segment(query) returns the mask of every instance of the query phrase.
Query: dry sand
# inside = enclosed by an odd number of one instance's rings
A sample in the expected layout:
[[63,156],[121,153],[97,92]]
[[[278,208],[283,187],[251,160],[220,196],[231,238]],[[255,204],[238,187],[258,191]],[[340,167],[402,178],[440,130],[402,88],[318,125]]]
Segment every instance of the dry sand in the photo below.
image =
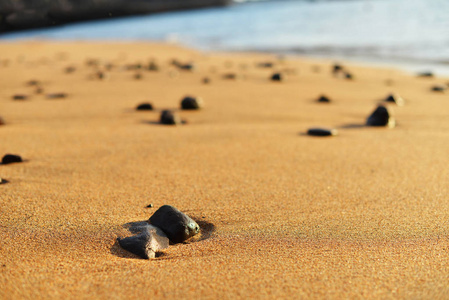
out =
[[[204,299],[266,298],[448,298],[449,292],[449,95],[429,92],[430,85],[449,81],[442,78],[423,79],[395,70],[347,66],[356,78],[352,81],[331,77],[332,62],[289,58],[281,60],[266,54],[202,53],[169,45],[138,43],[61,43],[37,42],[0,43],[0,113],[6,124],[0,127],[0,156],[9,153],[20,154],[27,162],[0,166],[0,177],[10,181],[0,187],[0,299],[96,298],[113,299],[199,298]],[[173,205],[198,220],[203,229],[202,236],[194,242],[172,246],[155,260],[143,260],[119,248],[115,238],[131,235],[123,225],[129,222],[146,220],[162,204]],[[398,126],[393,129],[364,127],[365,119],[389,92],[397,92],[407,101],[404,107],[393,107]],[[178,111],[189,124],[171,127],[157,124],[161,108],[177,109],[184,95],[202,96],[206,106],[202,111]],[[136,72],[122,69],[125,64],[146,63],[152,58],[160,65],[160,72],[141,71],[142,80],[132,79]],[[92,79],[95,68],[85,65],[88,58],[98,59],[102,70],[107,62],[115,65],[105,80]],[[321,138],[304,135],[314,125],[339,128],[338,137]],[[169,63],[174,57],[183,62],[195,61],[195,72],[179,71]],[[274,70],[287,70],[289,77],[283,82],[278,83],[267,80]],[[157,110],[151,112],[138,112],[133,109],[143,101],[151,101]],[[25,83],[34,79],[41,81],[44,93],[40,95]],[[45,93],[67,92],[67,99],[48,100]],[[320,105],[313,101],[323,92],[335,102]],[[255,68],[256,62],[275,61],[274,69]],[[18,93],[31,95],[28,101],[15,101],[10,97]],[[243,75],[239,80],[223,80],[222,75],[228,73]],[[67,66],[77,67],[71,75],[63,72]],[[206,76],[212,81],[209,85],[201,82]]]

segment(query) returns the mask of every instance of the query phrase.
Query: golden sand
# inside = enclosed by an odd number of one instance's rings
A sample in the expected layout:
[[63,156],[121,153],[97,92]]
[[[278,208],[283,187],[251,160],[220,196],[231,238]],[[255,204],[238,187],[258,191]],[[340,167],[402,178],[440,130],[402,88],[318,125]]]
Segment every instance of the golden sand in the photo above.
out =
[[[203,53],[171,45],[140,43],[36,42],[0,43],[0,115],[7,124],[0,126],[0,156],[9,153],[22,155],[26,162],[0,166],[0,177],[10,182],[0,185],[0,299],[96,298],[113,299],[142,299],[339,298],[447,298],[449,291],[449,94],[430,92],[430,85],[448,82],[442,78],[420,78],[395,70],[346,65],[356,78],[352,81],[333,77],[331,73],[332,62],[289,58],[280,59],[267,54]],[[156,260],[143,260],[119,248],[115,238],[131,235],[123,225],[130,222],[146,220],[159,206],[171,204],[196,219],[203,228],[202,235],[193,242],[171,246]],[[366,118],[391,91],[400,94],[406,102],[403,107],[388,105],[394,112],[398,127],[393,129],[364,127]],[[186,95],[201,96],[206,103],[202,111],[177,111],[189,123],[181,126],[157,125],[161,109],[178,109],[180,100]],[[339,136],[323,138],[304,135],[309,127],[338,128]],[[160,66],[159,72],[126,70],[125,65],[140,63],[146,65],[152,58]],[[194,72],[179,70],[170,64],[171,59],[196,63]],[[138,112],[134,108],[147,100],[157,109],[150,112]],[[268,79],[276,70],[288,75],[283,82],[272,82]],[[30,80],[40,80],[43,94],[35,94],[35,86],[25,85]],[[334,102],[322,105],[314,101],[323,93]],[[45,99],[48,93],[68,93],[65,99]],[[256,63],[274,61],[274,68],[257,68]],[[30,95],[26,101],[12,101],[14,94]],[[107,79],[99,80],[94,74],[101,69]],[[88,59],[98,59],[98,66],[87,66]],[[237,74],[237,79],[224,79],[223,74]],[[73,73],[64,73],[66,67],[76,67]],[[104,71],[107,64],[115,65],[110,71]],[[134,78],[137,72],[143,76],[139,81]],[[209,85],[202,82],[205,76],[210,79]]]

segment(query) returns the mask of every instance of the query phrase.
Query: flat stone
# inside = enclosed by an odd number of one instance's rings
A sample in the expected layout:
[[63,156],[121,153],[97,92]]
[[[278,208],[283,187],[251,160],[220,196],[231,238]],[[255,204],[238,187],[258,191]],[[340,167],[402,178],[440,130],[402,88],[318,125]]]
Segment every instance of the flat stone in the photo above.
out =
[[21,157],[22,156],[11,154],[7,154],[3,156],[2,160],[2,164],[18,163],[23,161]]
[[447,90],[447,86],[445,85],[436,85],[432,87],[431,86],[431,91],[438,92],[445,92]]
[[323,95],[321,95],[317,100],[317,102],[324,103],[330,103],[331,101],[327,96]]
[[188,96],[181,101],[181,109],[186,110],[197,110],[203,107],[203,102],[202,98],[198,97],[194,97]]
[[169,205],[165,205],[161,207],[149,218],[149,223],[163,230],[171,242],[175,244],[183,242],[190,238],[199,233],[200,229],[199,225],[191,218],[174,207]]
[[49,99],[62,99],[67,97],[67,95],[68,94],[60,92],[62,93],[51,93],[46,95],[46,98]]
[[161,229],[149,224],[141,228],[141,232],[133,236],[120,239],[120,238],[117,239],[120,246],[124,249],[145,259],[155,258],[158,251],[168,248],[169,244],[169,240],[166,235]]
[[386,107],[382,105],[379,105],[373,113],[367,118],[366,125],[369,126],[384,126],[392,128],[395,127],[395,121]]
[[139,104],[136,108],[136,110],[153,110],[153,106],[152,104],[147,102],[148,103],[143,103]]
[[403,98],[396,94],[391,94],[387,96],[384,101],[387,102],[394,103],[399,106],[403,106],[405,102]]
[[283,79],[283,77],[281,73],[275,73],[271,76],[271,80],[274,81],[282,81]]
[[336,129],[318,128],[310,128],[307,132],[308,135],[315,136],[323,136],[321,137],[328,136],[334,136],[338,135],[338,131]]
[[160,123],[166,125],[177,125],[182,123],[182,122],[179,116],[175,113],[169,110],[163,110],[161,113],[160,119]]
[[28,96],[23,94],[17,94],[12,96],[13,100],[27,100],[28,98]]

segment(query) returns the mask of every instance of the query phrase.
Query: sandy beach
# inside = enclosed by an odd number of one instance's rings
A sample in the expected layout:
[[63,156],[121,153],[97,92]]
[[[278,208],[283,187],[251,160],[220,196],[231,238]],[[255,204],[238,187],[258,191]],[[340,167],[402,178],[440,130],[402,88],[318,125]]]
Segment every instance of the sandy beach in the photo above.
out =
[[[447,78],[420,78],[395,69],[371,68],[342,63],[355,77],[351,81],[331,74],[334,62],[252,53],[204,53],[169,44],[32,41],[0,44],[0,115],[6,124],[0,126],[0,158],[8,153],[21,155],[25,162],[0,166],[0,256],[0,299],[131,299],[195,299],[292,298],[361,299],[443,299],[448,297],[449,263],[449,93],[431,92],[431,85],[449,83]],[[130,236],[126,223],[146,220],[163,204],[173,205],[196,220],[202,229],[200,236],[187,243],[170,246],[155,260],[143,260],[119,247],[116,238]],[[389,93],[396,93],[405,99],[405,106],[388,105],[397,122],[396,128],[364,127],[367,118]],[[157,124],[162,109],[174,109],[187,124],[172,126]],[[204,98],[205,108],[198,111],[180,111],[179,102],[188,95]],[[313,137],[305,134],[310,127],[337,128],[339,135],[331,137]],[[155,110],[138,112],[134,107],[143,102],[151,102]],[[181,70],[170,62],[194,63],[194,71]],[[273,83],[269,78],[274,72],[282,72],[284,80]],[[322,93],[330,97],[332,103],[319,103],[315,101]],[[144,68],[152,60],[159,66],[159,71],[149,71]],[[47,94],[66,93],[63,99],[48,99]],[[257,63],[273,62],[273,68],[260,68]],[[36,93],[37,86],[28,84],[33,80],[39,81],[40,93]],[[18,94],[28,96],[27,100],[12,100]],[[237,79],[225,79],[228,74],[235,74]]]

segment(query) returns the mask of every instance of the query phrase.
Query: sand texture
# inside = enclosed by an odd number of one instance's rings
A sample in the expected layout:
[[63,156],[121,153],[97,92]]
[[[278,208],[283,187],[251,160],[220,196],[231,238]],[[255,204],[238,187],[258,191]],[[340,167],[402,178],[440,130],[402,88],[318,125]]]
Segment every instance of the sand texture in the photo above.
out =
[[[331,76],[332,62],[277,57],[265,54],[203,53],[171,45],[142,43],[35,42],[0,43],[0,115],[6,124],[0,126],[0,156],[9,153],[22,155],[23,163],[0,165],[0,177],[9,181],[0,187],[0,299],[236,299],[259,298],[448,299],[449,292],[449,93],[430,92],[431,85],[449,82],[443,78],[421,78],[392,69],[380,69],[347,65],[355,79],[347,80]],[[155,260],[144,260],[120,248],[115,239],[131,235],[125,224],[147,220],[156,209],[165,204],[173,205],[196,220],[202,229],[201,235],[188,243],[170,246]],[[389,105],[398,125],[393,129],[363,126],[381,99],[394,91],[405,99],[405,106]],[[172,126],[157,124],[162,109],[174,109],[187,124]],[[197,111],[181,111],[178,104],[187,95],[204,98],[204,109]],[[305,134],[309,127],[338,128],[339,136],[312,137]],[[170,63],[173,58],[182,63],[195,62],[195,71],[181,70]],[[146,66],[153,59],[160,71],[136,70],[136,63]],[[136,111],[135,106],[146,101],[153,103],[155,111]],[[273,83],[269,78],[276,71],[284,72],[285,80]],[[35,93],[36,87],[27,85],[30,80],[40,80],[41,94]],[[314,100],[322,94],[328,95],[332,103],[318,103]],[[46,94],[67,93],[67,98],[47,99]],[[12,100],[14,94],[28,94],[28,100]],[[256,67],[259,62],[274,62],[273,68]],[[74,67],[74,72],[65,73],[66,67]],[[207,76],[210,84],[202,83]]]

